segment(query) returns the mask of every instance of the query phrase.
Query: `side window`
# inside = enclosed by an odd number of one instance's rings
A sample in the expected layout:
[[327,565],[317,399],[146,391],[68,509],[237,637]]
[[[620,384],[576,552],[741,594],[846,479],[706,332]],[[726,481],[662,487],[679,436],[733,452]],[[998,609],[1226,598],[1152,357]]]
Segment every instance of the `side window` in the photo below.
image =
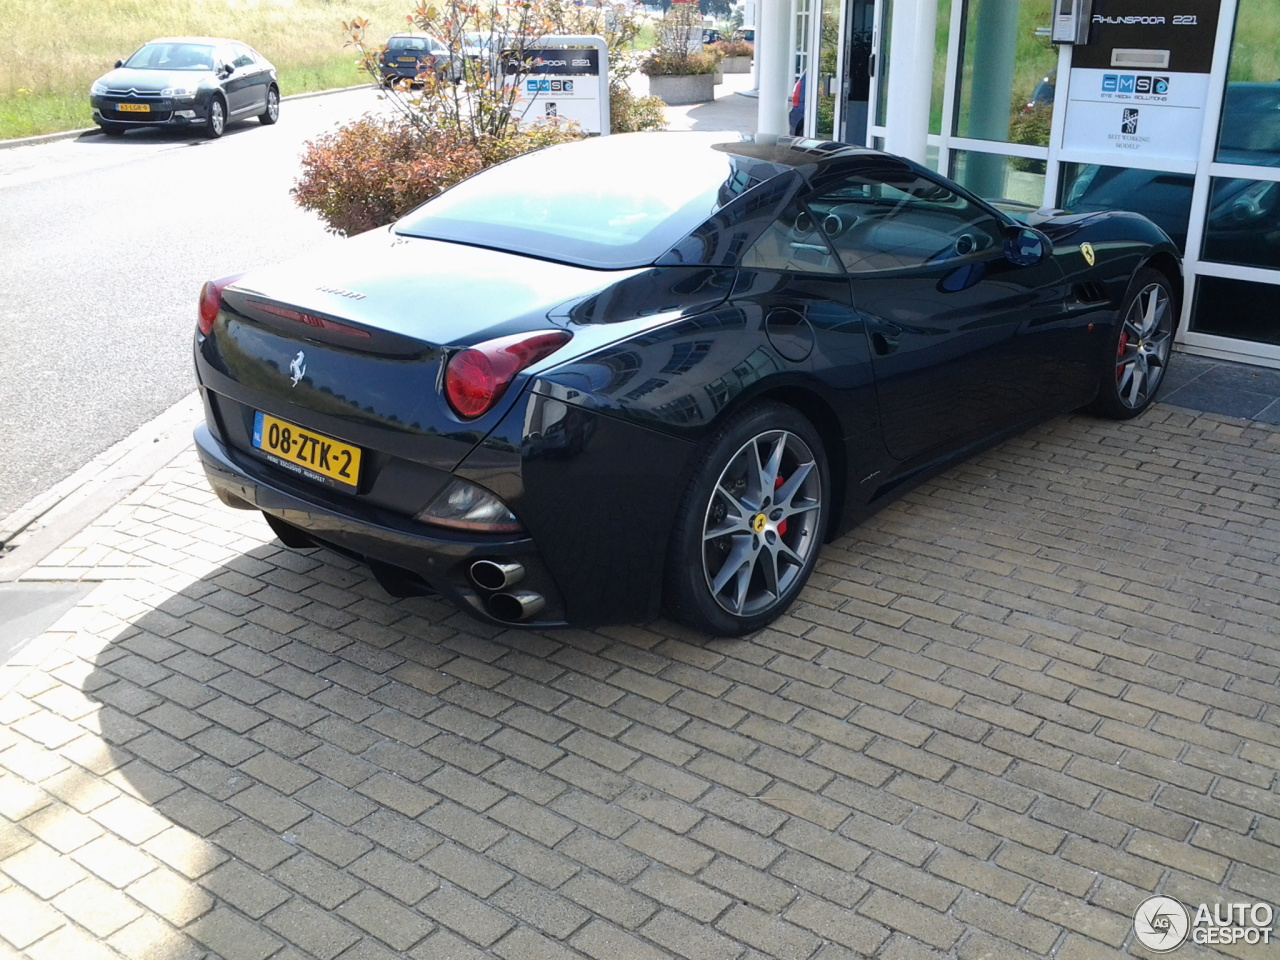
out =
[[239,44],[233,44],[231,49],[234,57],[231,64],[238,69],[251,66],[255,63],[255,59],[249,49]]
[[821,221],[845,268],[852,274],[915,268],[926,265],[948,263],[1003,247],[1004,231],[1002,223],[981,207],[953,191],[950,187],[903,166],[865,175],[854,174],[808,201],[816,219]]
[[823,223],[804,204],[794,203],[767,228],[743,256],[741,263],[744,268],[827,274],[841,274],[841,267],[823,233]]

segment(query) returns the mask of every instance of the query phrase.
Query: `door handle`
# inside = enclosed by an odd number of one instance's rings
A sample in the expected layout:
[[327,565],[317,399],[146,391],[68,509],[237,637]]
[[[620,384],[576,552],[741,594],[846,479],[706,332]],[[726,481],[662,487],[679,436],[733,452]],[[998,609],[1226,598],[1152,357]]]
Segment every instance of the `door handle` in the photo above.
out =
[[871,334],[872,345],[876,353],[883,356],[895,352],[899,346],[900,328],[890,327],[885,330],[877,330]]

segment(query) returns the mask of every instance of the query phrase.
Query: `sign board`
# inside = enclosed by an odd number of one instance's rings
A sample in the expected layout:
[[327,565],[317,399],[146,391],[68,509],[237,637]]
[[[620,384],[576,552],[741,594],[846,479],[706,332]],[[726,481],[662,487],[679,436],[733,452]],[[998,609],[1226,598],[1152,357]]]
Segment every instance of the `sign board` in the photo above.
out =
[[1196,161],[1198,154],[1221,0],[1094,0],[1088,46],[1074,46],[1063,149],[1113,154],[1121,167],[1138,158]]
[[598,36],[586,37],[548,36],[540,39],[538,48],[525,50],[526,68],[507,78],[508,83],[519,82],[521,100],[518,107],[524,119],[549,118],[564,118],[577,121],[584,133],[606,135],[610,132],[610,105],[608,89],[608,54],[606,41]]

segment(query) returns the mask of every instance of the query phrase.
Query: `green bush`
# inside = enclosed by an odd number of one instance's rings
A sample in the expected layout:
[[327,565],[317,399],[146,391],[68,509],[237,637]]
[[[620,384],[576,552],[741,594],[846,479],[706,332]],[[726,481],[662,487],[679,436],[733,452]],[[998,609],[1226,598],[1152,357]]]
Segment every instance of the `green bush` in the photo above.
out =
[[485,167],[533,149],[582,136],[574,129],[552,126],[527,126],[505,137],[474,138],[443,128],[428,128],[400,119],[368,115],[308,143],[301,160],[302,173],[290,192],[299,205],[323,218],[329,231],[346,237],[389,223],[421,203]]
[[610,109],[611,132],[616,133],[636,132],[665,129],[667,123],[665,113],[665,104],[659,96],[637,96],[625,86],[615,87],[611,84]]
[[[1009,142],[1038,146],[1048,146],[1052,122],[1052,105],[1040,105],[1026,110],[1015,111],[1011,117],[1009,137]],[[1013,157],[1010,161],[1011,169],[1044,174],[1045,161],[1019,157]]]

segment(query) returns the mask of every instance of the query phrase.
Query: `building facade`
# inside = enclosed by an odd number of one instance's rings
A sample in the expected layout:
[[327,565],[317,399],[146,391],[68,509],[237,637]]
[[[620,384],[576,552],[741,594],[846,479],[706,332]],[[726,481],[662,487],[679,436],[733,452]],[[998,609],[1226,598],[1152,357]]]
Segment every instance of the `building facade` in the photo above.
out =
[[1280,2],[1276,0],[859,0],[764,0],[759,7],[760,130],[790,133],[783,102],[796,77],[804,76],[802,129],[806,136],[863,143],[911,157],[954,178],[981,196],[1078,211],[1133,208],[1160,224],[1184,251],[1187,286],[1176,340],[1188,351],[1280,368]]

